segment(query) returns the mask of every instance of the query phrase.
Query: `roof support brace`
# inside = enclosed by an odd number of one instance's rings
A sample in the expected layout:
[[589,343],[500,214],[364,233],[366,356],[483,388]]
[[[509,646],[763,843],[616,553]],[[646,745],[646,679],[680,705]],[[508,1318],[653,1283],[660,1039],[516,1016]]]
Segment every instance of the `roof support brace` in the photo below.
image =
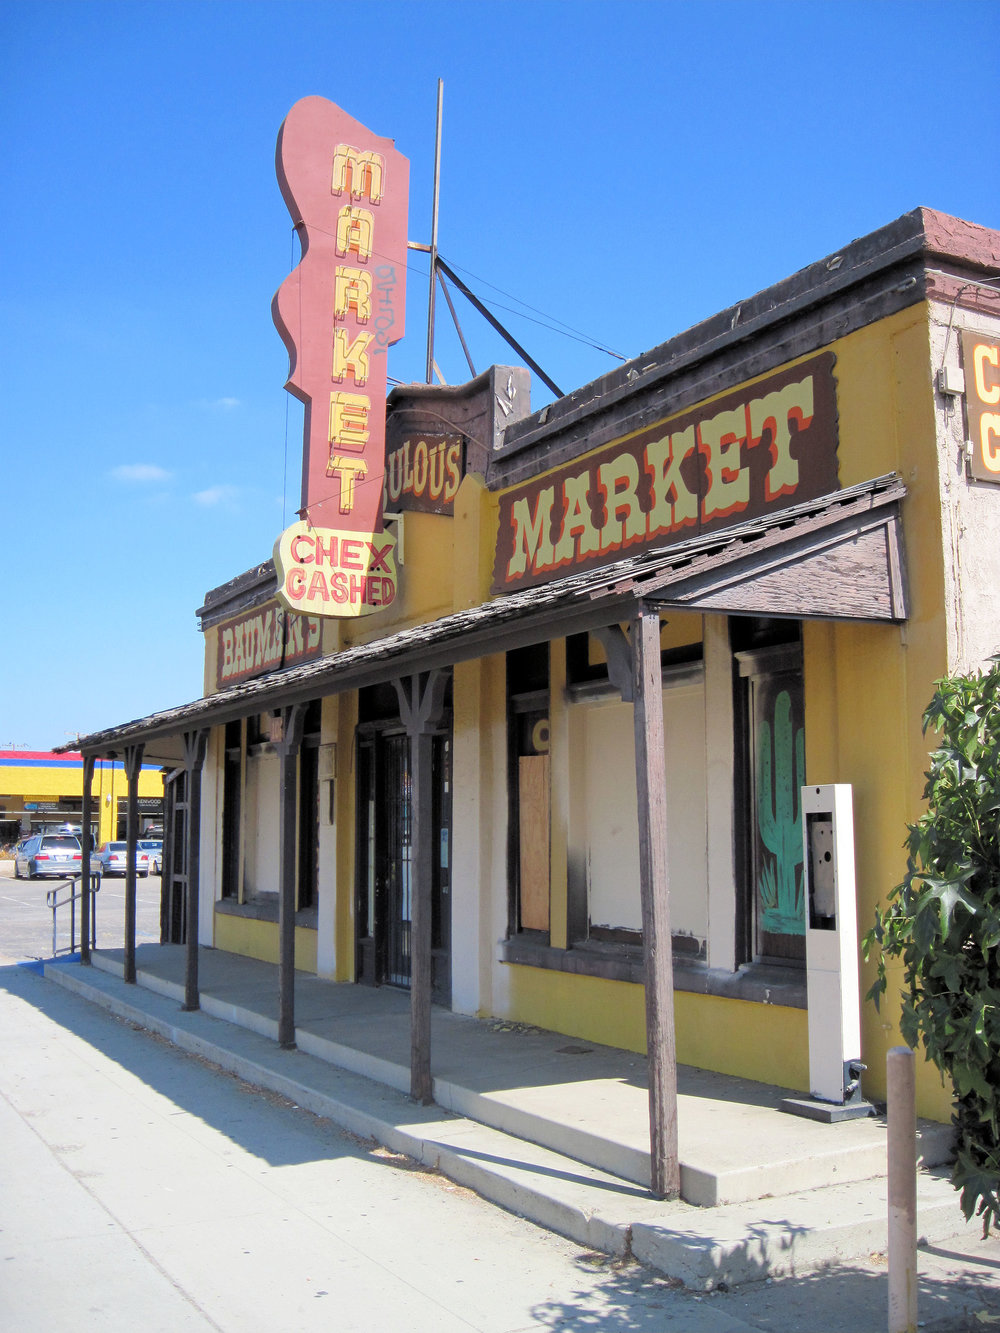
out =
[[183,732],[183,764],[187,779],[187,817],[186,821],[187,860],[185,956],[185,996],[182,1010],[187,1011],[199,1010],[200,1002],[198,974],[201,777],[206,755],[209,730],[207,728]]
[[432,915],[433,845],[433,735],[442,718],[449,675],[442,669],[395,680],[401,716],[410,741],[412,878],[411,886],[411,1096],[423,1105],[433,1101],[433,1083],[431,1070]]
[[142,741],[126,746],[124,752],[124,765],[128,786],[127,799],[126,855],[125,912],[124,967],[123,978],[126,983],[135,984],[136,980],[135,948],[136,944],[136,868],[138,825],[138,785],[144,747]]
[[277,713],[272,736],[279,759],[279,1002],[278,1039],[281,1049],[295,1049],[294,958],[296,894],[296,856],[298,755],[300,750],[307,704],[297,703],[281,708]]

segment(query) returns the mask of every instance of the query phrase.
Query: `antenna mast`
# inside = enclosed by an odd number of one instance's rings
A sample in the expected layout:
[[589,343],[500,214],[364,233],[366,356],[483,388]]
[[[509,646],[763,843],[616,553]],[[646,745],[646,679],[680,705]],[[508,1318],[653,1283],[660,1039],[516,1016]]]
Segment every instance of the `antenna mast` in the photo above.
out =
[[429,385],[433,381],[434,355],[435,306],[438,260],[438,221],[443,93],[443,80],[439,78],[438,82],[432,216],[430,255],[430,271],[427,342],[426,381]]

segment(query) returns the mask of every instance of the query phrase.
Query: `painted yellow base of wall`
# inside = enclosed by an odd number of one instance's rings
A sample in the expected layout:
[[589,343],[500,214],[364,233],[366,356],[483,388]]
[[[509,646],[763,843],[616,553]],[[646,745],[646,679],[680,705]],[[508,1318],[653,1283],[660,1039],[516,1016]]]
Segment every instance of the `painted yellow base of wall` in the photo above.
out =
[[[678,1062],[805,1092],[809,1088],[807,1015],[804,1010],[677,991],[674,999]],[[511,1007],[508,1018],[576,1037],[643,1053],[646,1049],[644,989],[638,985],[520,966],[511,964]]]
[[[274,964],[279,962],[279,943],[278,928],[275,923],[215,913],[215,948]],[[294,965],[297,970],[317,973],[317,935],[315,930],[297,927],[295,931],[295,956]]]

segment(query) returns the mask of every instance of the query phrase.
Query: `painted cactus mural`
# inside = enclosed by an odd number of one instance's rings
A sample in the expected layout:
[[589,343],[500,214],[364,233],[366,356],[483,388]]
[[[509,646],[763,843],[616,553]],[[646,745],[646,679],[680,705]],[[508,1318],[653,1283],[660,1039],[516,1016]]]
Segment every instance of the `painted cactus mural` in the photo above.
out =
[[760,724],[757,749],[757,819],[760,840],[766,850],[758,880],[761,929],[775,934],[805,935],[802,868],[803,850],[799,790],[804,781],[804,730],[793,728],[791,699],[787,690],[781,690],[774,700],[773,726],[765,720]]

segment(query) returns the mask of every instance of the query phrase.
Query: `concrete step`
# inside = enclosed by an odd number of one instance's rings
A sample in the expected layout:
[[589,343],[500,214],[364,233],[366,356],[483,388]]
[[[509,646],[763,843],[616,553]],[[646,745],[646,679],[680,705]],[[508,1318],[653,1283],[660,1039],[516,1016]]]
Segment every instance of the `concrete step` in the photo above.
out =
[[[886,1170],[886,1135],[884,1118],[824,1124],[779,1112],[782,1090],[735,1079],[746,1099],[737,1105],[719,1096],[719,1076],[684,1068],[679,1071],[678,1115],[682,1197],[687,1203],[709,1207],[881,1177]],[[482,1078],[482,1070],[455,1062],[446,1046],[435,1058],[446,1067],[433,1078],[434,1101],[444,1109],[648,1189],[650,1177],[648,1125],[645,1096],[615,1068],[613,1077],[598,1051],[570,1044],[568,1048],[596,1056],[598,1077],[574,1079],[570,1094],[563,1083],[512,1077],[500,1088]],[[390,1048],[369,1025],[365,1050],[331,1034],[356,1033],[350,1025],[309,1022],[307,1004],[301,1005],[305,1013],[295,1032],[299,1050],[407,1094],[410,1084],[409,1066],[388,1055]],[[233,998],[224,999],[204,989],[200,1001],[205,1012],[276,1041],[278,1021]],[[952,1139],[951,1127],[923,1121],[918,1126],[918,1155],[921,1166],[934,1167],[949,1161]],[[184,987],[138,965],[139,983],[180,1003]],[[96,954],[95,967],[121,977],[122,964],[112,956]],[[459,1027],[469,1021],[446,1013],[440,1017]]]
[[[199,1011],[183,1013],[174,997],[127,985],[109,972],[51,963],[45,966],[45,977],[258,1086],[272,1090],[353,1133],[425,1163],[503,1207],[586,1246],[613,1254],[629,1254],[698,1290],[807,1271],[885,1249],[887,1204],[884,1180],[847,1183],[706,1209],[682,1201],[659,1202],[640,1186],[547,1148],[435,1106],[419,1107],[400,1091],[299,1050],[281,1051],[270,1037]],[[954,1190],[943,1177],[922,1170],[919,1183],[920,1232],[930,1241],[939,1241],[966,1229]]]

